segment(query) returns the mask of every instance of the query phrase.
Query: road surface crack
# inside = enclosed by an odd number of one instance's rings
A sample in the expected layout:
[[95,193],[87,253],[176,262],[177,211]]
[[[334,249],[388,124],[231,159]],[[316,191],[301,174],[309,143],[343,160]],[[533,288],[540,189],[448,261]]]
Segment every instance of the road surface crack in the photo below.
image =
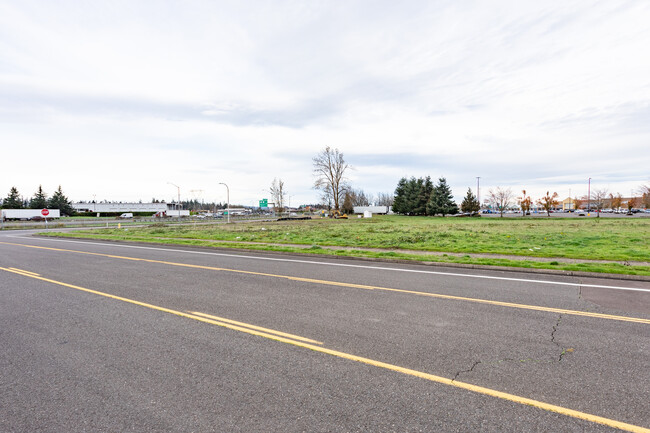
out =
[[551,342],[557,346],[561,351],[560,356],[559,354],[558,362],[561,362],[566,354],[573,351],[572,347],[568,349],[563,347],[556,341],[555,340],[555,333],[556,333],[558,329],[562,319],[562,315],[559,315],[557,322],[553,327],[551,334]]
[[472,372],[477,365],[481,363],[481,361],[476,361],[471,367],[470,369],[457,372],[452,380],[452,382],[456,380],[459,376],[460,374],[464,373],[468,373]]

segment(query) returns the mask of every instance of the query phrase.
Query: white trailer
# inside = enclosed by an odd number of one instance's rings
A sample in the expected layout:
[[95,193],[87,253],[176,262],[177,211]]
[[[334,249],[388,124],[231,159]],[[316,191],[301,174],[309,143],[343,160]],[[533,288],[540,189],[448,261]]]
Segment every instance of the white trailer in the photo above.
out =
[[37,219],[48,218],[46,219],[60,218],[60,209],[49,209],[48,212],[49,212],[47,216],[42,215],[42,209],[0,209],[1,215],[3,220],[24,220]]
[[368,211],[374,214],[392,214],[392,206],[353,206],[353,214],[363,214]]
[[166,212],[166,216],[169,217],[189,217],[190,215],[190,210],[182,209],[174,209],[172,210],[167,210]]

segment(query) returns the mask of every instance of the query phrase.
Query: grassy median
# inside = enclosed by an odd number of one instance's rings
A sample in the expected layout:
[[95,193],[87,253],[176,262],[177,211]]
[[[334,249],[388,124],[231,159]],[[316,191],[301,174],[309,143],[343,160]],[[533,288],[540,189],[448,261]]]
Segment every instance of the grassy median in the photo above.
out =
[[[318,219],[307,221],[273,222],[253,222],[230,224],[168,226],[161,224],[141,228],[103,229],[70,233],[57,233],[52,235],[90,238],[271,250],[415,260],[601,272],[650,275],[650,267],[643,264],[629,265],[624,262],[650,262],[650,219],[588,218],[445,218],[386,216],[377,216],[369,219],[332,220]],[[569,263],[561,259],[602,260],[618,263]],[[485,256],[481,254],[521,256],[524,260]],[[539,262],[533,258],[556,258],[559,260]],[[461,255],[443,255],[439,253],[461,253]],[[366,251],[361,248],[381,249],[378,251]],[[330,249],[322,247],[339,247],[347,249]],[[414,250],[422,253],[408,252],[404,250]]]

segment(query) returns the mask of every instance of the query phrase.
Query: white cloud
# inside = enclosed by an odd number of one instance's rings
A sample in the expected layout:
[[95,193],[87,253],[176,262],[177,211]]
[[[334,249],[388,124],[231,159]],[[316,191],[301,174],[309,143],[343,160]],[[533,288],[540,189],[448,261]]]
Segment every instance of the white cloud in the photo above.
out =
[[51,192],[60,184],[73,199],[103,198],[117,200],[172,198],[176,192],[167,182],[179,183],[184,191],[203,190],[205,199],[226,199],[220,181],[229,183],[234,201],[254,205],[275,177],[282,177],[295,202],[316,202],[318,194],[312,190],[311,157],[326,145],[339,148],[356,168],[350,175],[354,185],[372,193],[393,191],[400,176],[446,176],[459,199],[480,175],[485,185],[502,185],[539,194],[550,188],[577,190],[592,176],[594,184],[622,193],[649,179],[650,61],[645,53],[650,42],[650,6],[642,2],[503,2],[482,3],[465,1],[351,2],[136,2],[122,1],[93,3],[30,1],[0,3],[0,137],[5,170],[0,180],[0,196],[13,185],[29,197],[41,182]]

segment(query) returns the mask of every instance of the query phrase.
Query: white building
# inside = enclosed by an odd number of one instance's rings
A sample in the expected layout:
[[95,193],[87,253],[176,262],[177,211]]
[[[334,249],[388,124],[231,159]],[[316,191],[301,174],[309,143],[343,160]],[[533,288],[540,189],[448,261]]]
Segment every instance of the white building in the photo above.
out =
[[[169,215],[173,215],[174,212],[178,213],[178,206],[174,203],[72,203],[72,207],[79,212],[107,213],[148,212],[154,213],[161,212],[165,212]],[[183,210],[180,215],[183,215]]]

